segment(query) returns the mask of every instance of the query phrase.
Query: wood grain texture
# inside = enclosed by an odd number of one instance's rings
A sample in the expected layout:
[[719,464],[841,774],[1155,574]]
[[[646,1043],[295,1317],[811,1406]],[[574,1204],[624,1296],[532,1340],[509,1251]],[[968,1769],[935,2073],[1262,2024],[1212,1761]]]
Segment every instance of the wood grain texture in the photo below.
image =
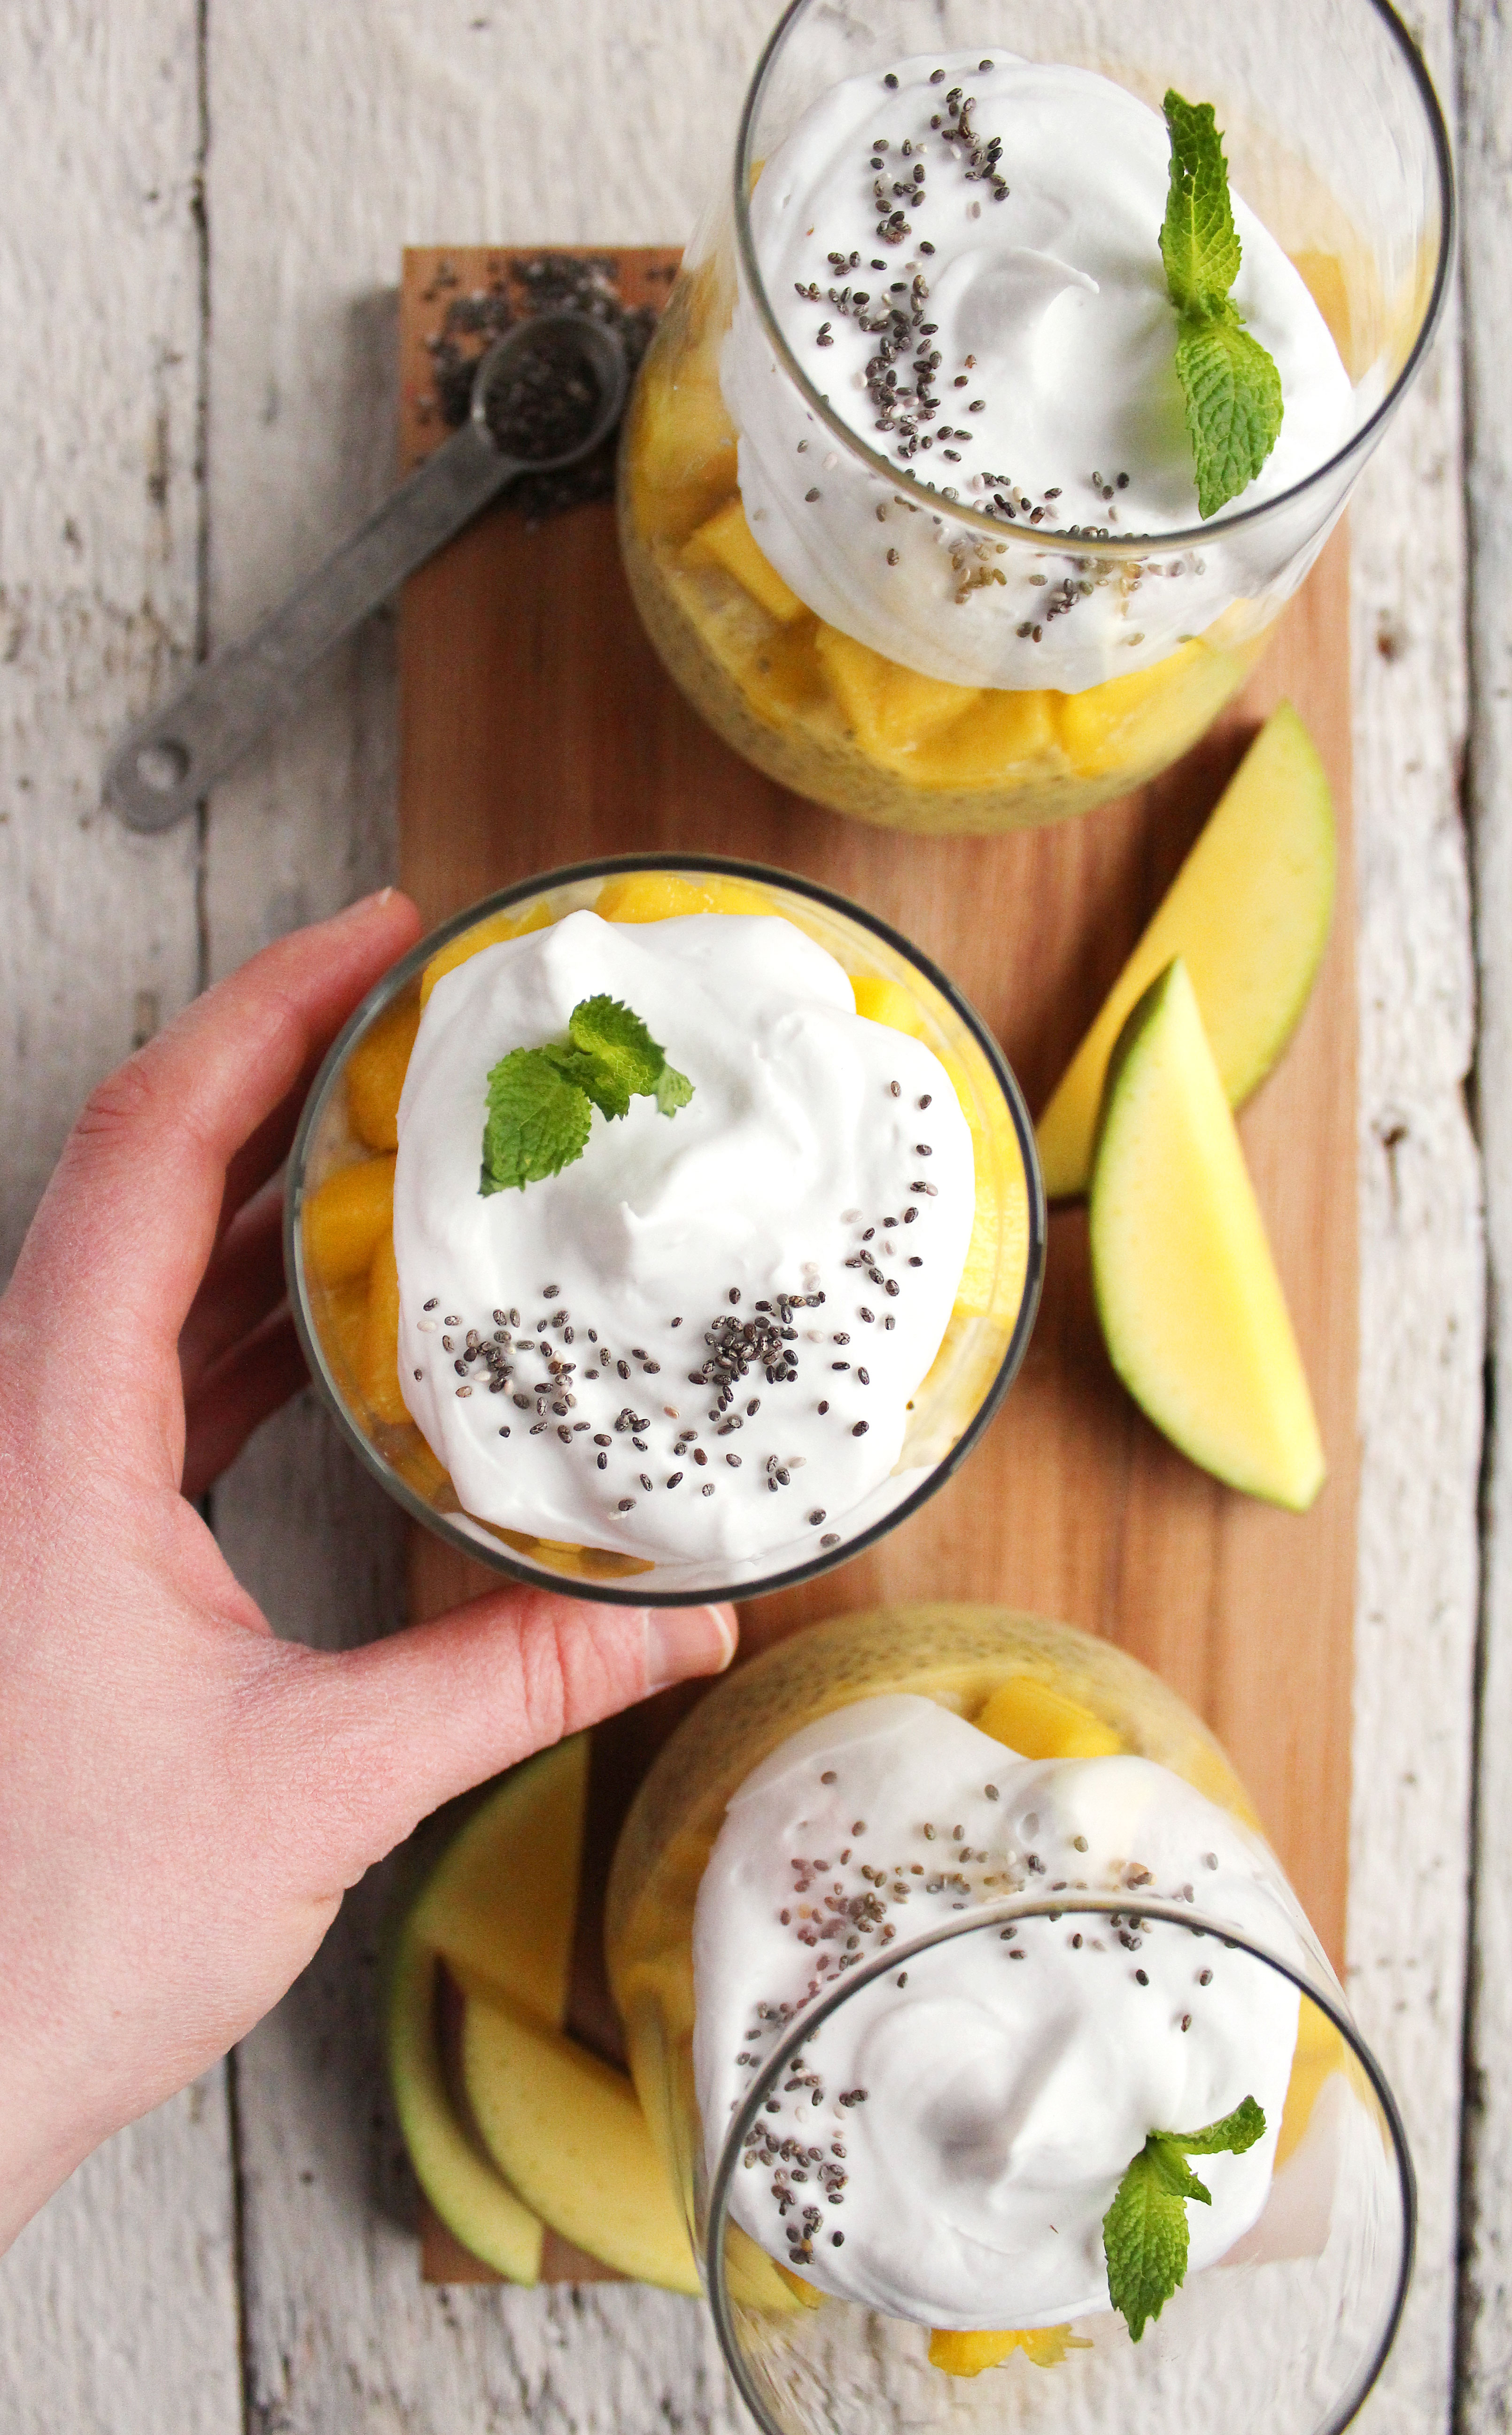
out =
[[1512,2096],[1506,2061],[1512,2054],[1512,1441],[1507,1401],[1512,1348],[1512,965],[1507,924],[1512,900],[1512,443],[1506,406],[1509,353],[1503,302],[1512,285],[1512,29],[1496,0],[1469,0],[1459,9],[1467,465],[1470,544],[1469,616],[1472,719],[1467,794],[1473,838],[1479,1010],[1474,1102],[1484,1161],[1490,1311],[1488,1439],[1483,1479],[1485,1545],[1472,1937],[1464,2151],[1460,2354],[1462,2421],[1467,2435],[1503,2435],[1512,2425]]
[[[91,1086],[196,991],[199,979],[195,828],[160,841],[129,838],[100,806],[99,775],[108,746],[195,651],[200,497],[196,466],[200,372],[200,251],[195,214],[200,142],[193,0],[75,0],[61,9],[18,0],[0,11],[0,89],[6,95],[6,207],[0,215],[0,406],[8,440],[0,484],[0,1272],[8,1269],[67,1128]],[[232,2198],[224,2073],[217,2070],[93,2156],[0,2261],[0,2415],[9,2435],[138,2435],[170,2425],[184,2435],[225,2435],[240,2422]]]
[[[400,877],[430,920],[550,864],[651,847],[721,852],[797,871],[843,891],[913,938],[964,990],[1002,1042],[1035,1109],[1046,1098],[1261,717],[1278,699],[1293,698],[1317,740],[1334,786],[1341,846],[1338,920],[1312,1003],[1286,1058],[1243,1116],[1244,1137],[1317,1404],[1332,1477],[1311,1515],[1298,1519],[1224,1490],[1179,1457],[1140,1416],[1112,1375],[1093,1312],[1083,1211],[1053,1218],[1044,1301],[1021,1380],[971,1461],[918,1515],[841,1572],[745,1608],[747,1647],[845,1608],[949,1595],[993,1600],[1074,1622],[1119,1641],[1185,1695],[1225,1740],[1318,1930],[1342,1962],[1349,1825],[1349,1701],[1352,1674],[1356,1351],[1354,998],[1346,544],[1337,536],[1242,698],[1186,763],[1137,798],[1057,827],[990,839],[917,838],[860,826],[791,795],[741,762],[685,705],[641,631],[621,574],[610,509],[594,507],[532,530],[506,509],[484,518],[405,586],[401,616]],[[439,318],[434,252],[410,254],[400,324],[409,406]],[[464,294],[497,271],[486,255],[453,257]],[[662,264],[622,256],[627,301]],[[421,448],[438,436],[410,417]]]

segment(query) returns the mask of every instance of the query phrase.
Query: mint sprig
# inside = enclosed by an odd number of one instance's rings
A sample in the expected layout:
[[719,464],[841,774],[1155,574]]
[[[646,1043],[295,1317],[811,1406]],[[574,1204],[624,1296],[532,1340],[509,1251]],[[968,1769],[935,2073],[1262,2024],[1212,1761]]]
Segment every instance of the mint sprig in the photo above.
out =
[[1187,2155],[1245,2151],[1263,2135],[1266,2117],[1251,2095],[1230,2114],[1204,2129],[1190,2133],[1152,2132],[1125,2171],[1102,2226],[1111,2305],[1124,2316],[1135,2343],[1185,2279],[1189,2252],[1188,2200],[1211,2205],[1211,2193],[1186,2163]]
[[661,1113],[670,1117],[693,1097],[694,1085],[669,1062],[641,1019],[624,1003],[603,994],[578,1002],[569,1020],[566,1041],[510,1052],[490,1071],[480,1190],[484,1196],[552,1177],[584,1154],[595,1107],[608,1120],[625,1117],[634,1096],[653,1097]]
[[1171,299],[1177,315],[1177,370],[1185,399],[1187,426],[1194,450],[1200,516],[1206,521],[1254,481],[1271,452],[1282,423],[1283,405],[1279,371],[1266,350],[1246,330],[1229,293],[1240,268],[1243,251],[1232,216],[1227,163],[1212,104],[1190,104],[1172,89],[1162,103],[1171,143],[1170,184],[1160,243]]

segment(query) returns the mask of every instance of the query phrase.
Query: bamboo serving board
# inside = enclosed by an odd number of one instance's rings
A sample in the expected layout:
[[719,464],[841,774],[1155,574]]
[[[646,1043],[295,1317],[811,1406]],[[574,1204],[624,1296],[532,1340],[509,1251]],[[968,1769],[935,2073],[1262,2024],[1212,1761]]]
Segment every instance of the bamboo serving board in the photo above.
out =
[[[1038,1113],[1263,715],[1288,697],[1313,732],[1332,782],[1339,827],[1339,891],[1332,941],[1312,1001],[1285,1058],[1245,1112],[1240,1128],[1312,1385],[1331,1471],[1316,1506],[1301,1518],[1232,1494],[1185,1461],[1140,1415],[1112,1374],[1092,1311],[1084,1211],[1053,1212],[1041,1313],[1020,1377],[983,1442],[942,1492],[879,1546],[833,1574],[743,1609],[747,1650],[823,1615],[881,1603],[959,1597],[1033,1610],[1114,1639],[1184,1696],[1226,1744],[1325,1946],[1342,1963],[1347,1883],[1355,1561],[1357,1303],[1356,1099],[1347,544],[1335,535],[1244,694],[1181,765],[1139,793],[1068,824],[995,838],[916,838],[847,820],[789,793],[736,758],[684,703],[644,636],[620,571],[610,507],[582,507],[532,531],[507,508],[485,516],[407,583],[401,607],[400,875],[429,924],[490,890],[550,867],[619,852],[695,849],[767,862],[830,885],[896,925],[953,976],[997,1035]],[[430,353],[446,295],[484,289],[507,274],[509,256],[479,248],[408,251],[402,307],[403,440],[407,468],[445,435],[432,400]],[[690,1695],[674,1695],[595,1736],[590,1842],[601,1872],[633,1777]],[[498,1580],[420,1530],[412,1542],[412,1612],[432,1615]],[[569,2027],[600,2051],[615,2051],[592,1901],[583,1903]],[[676,254],[639,249],[615,255],[626,302],[662,302]],[[433,2223],[424,2257],[431,2280],[489,2274]],[[558,2280],[593,2271],[565,2252],[546,2259]]]

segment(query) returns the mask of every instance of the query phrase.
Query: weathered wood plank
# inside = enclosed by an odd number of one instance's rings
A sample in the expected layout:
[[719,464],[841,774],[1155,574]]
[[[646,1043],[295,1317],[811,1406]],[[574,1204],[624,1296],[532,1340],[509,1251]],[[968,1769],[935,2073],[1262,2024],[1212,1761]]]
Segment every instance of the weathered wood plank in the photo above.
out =
[[[8,1268],[69,1121],[91,1085],[198,987],[196,833],[133,839],[99,805],[99,773],[108,745],[194,651],[198,613],[200,250],[197,216],[200,136],[195,0],[13,2],[0,12],[0,90],[6,96],[6,208],[0,218],[0,411],[7,436],[0,533],[0,996],[6,1052],[0,1063],[0,1269]],[[167,2426],[187,2435],[226,2435],[240,2423],[237,2320],[225,2075],[218,2070],[92,2157],[0,2263],[0,2413],[12,2435],[141,2435]]]
[[[1483,1311],[1478,1163],[1463,1102],[1475,1023],[1466,851],[1458,798],[1465,703],[1457,323],[1451,318],[1419,385],[1362,485],[1352,523],[1361,1006],[1362,1456],[1349,1983],[1352,2002],[1401,2099],[1418,2172],[1420,2217],[1418,2274],[1397,2351],[1364,2422],[1373,2429],[1443,2428],[1451,2414],[1469,1748],[1478,1567],[1477,1513]],[[1442,95],[1453,95],[1452,11],[1438,0],[1409,12]]]
[[1484,1484],[1485,1582],[1463,2197],[1461,2348],[1463,2426],[1471,2435],[1512,2427],[1512,1446],[1506,1407],[1512,1332],[1512,955],[1506,913],[1512,903],[1512,436],[1508,430],[1506,297],[1512,290],[1512,30],[1497,0],[1466,0],[1459,10],[1467,463],[1470,550],[1468,626],[1473,724],[1466,789],[1473,839],[1480,992],[1475,1108],[1485,1165],[1490,1305],[1489,1431]]

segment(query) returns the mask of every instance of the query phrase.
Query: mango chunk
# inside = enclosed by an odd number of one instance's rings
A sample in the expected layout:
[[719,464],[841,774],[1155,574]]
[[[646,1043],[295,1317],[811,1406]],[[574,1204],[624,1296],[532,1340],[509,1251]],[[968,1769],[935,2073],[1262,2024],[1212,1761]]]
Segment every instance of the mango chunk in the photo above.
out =
[[1234,660],[1194,638],[1154,665],[1106,681],[1081,693],[1062,696],[1059,718],[1061,738],[1074,771],[1080,777],[1093,777],[1162,766],[1210,724],[1233,690],[1237,680]]
[[804,613],[804,603],[763,554],[750,527],[742,499],[738,494],[697,528],[686,549],[691,560],[711,560],[722,566],[779,624],[786,625]]
[[358,1162],[334,1173],[304,1201],[301,1220],[304,1260],[313,1280],[328,1288],[368,1272],[380,1238],[391,1233],[395,1160],[391,1155]]
[[665,872],[631,872],[606,880],[593,910],[605,921],[638,924],[703,913],[775,916],[779,908],[765,889],[740,879],[719,875]]
[[1059,708],[1064,697],[1045,689],[1019,690],[986,688],[955,720],[923,738],[910,768],[921,783],[942,786],[989,786],[1066,770],[1067,763],[1059,734]]
[[1283,702],[1261,729],[1122,972],[1041,1115],[1037,1132],[1047,1194],[1054,1199],[1085,1192],[1108,1059],[1131,1006],[1175,956],[1186,964],[1229,1105],[1238,1107],[1276,1063],[1307,1003],[1328,939],[1335,888],[1336,840],[1331,788],[1315,746],[1294,708]]
[[732,670],[750,709],[768,723],[782,729],[795,713],[811,713],[827,702],[826,689],[816,648],[818,622],[808,613],[779,631]]
[[1299,2009],[1297,2040],[1276,2148],[1274,2169],[1279,2171],[1302,2140],[1323,2086],[1334,2073],[1347,2070],[1354,2060],[1341,2033],[1317,2004],[1304,1998]]
[[1188,1458],[1233,1487],[1300,1512],[1313,1504],[1326,1476],[1322,1445],[1297,1342],[1228,1105],[1185,964],[1177,958],[1151,985],[1130,1012],[1110,1064],[1090,1194],[1090,1238],[1094,1293],[1113,1368],[1146,1414]]
[[367,1146],[377,1150],[395,1150],[398,1144],[398,1109],[404,1082],[419,1026],[421,1008],[418,998],[404,998],[381,1015],[352,1051],[346,1064],[345,1076],[348,1114],[352,1130]]
[[1027,1759],[1086,1758],[1115,1754],[1125,1747],[1118,1732],[1095,1713],[1038,1678],[1025,1675],[1012,1678],[997,1688],[972,1721],[978,1730]]
[[403,1396],[398,1373],[400,1295],[396,1258],[391,1231],[376,1245],[369,1273],[367,1308],[356,1370],[359,1389],[374,1420],[389,1425],[407,1425],[411,1417]]
[[981,699],[981,689],[942,682],[892,661],[821,620],[816,633],[816,650],[829,686],[862,751],[891,766],[911,764],[925,740]]
[[1074,2336],[1068,2323],[1050,2327],[1016,2330],[957,2332],[936,2328],[932,2333],[928,2355],[930,2365],[956,2376],[972,2376],[999,2364],[1018,2349],[1035,2365],[1046,2368],[1062,2363],[1070,2350],[1093,2347],[1088,2340]]
[[422,1010],[438,980],[485,948],[552,925],[556,918],[544,902],[539,902],[525,911],[507,910],[491,915],[459,935],[429,960],[421,976],[419,1004]]
[[630,2277],[695,2295],[700,2288],[687,2232],[629,2079],[545,2024],[470,1987],[467,1997],[462,2042],[464,2081],[474,2116],[495,2163],[524,2202],[565,2237]]

